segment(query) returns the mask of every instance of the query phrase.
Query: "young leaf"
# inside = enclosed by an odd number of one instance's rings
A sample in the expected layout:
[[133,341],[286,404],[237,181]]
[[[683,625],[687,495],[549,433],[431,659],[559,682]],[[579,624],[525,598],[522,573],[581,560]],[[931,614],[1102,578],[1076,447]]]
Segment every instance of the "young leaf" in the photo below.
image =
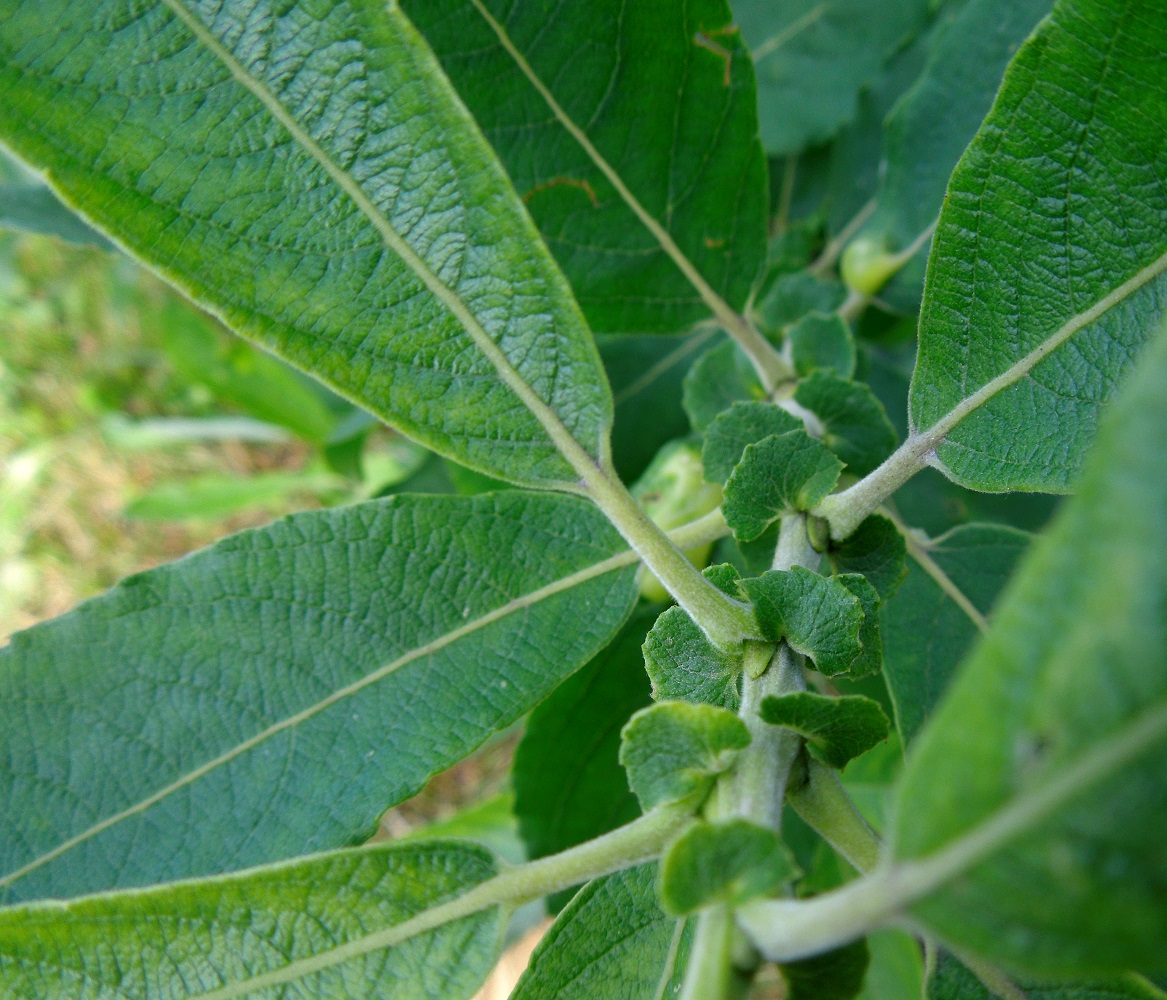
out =
[[773,404],[764,402],[737,402],[721,413],[706,429],[702,455],[705,477],[712,483],[724,484],[740,461],[746,447],[769,437],[803,429],[803,424],[799,418]]
[[[781,964],[780,970],[787,987],[786,1000],[853,1000],[862,990],[870,959],[870,955],[866,942],[862,939],[850,944],[801,961]],[[906,993],[896,1000],[907,1000]]]
[[877,590],[882,602],[886,602],[894,596],[907,574],[906,547],[901,533],[890,520],[879,515],[873,515],[865,520],[854,533],[844,541],[832,545],[828,555],[833,570],[838,574],[855,573],[862,574]]
[[[951,173],[991,106],[1008,62],[1041,18],[1049,13],[1053,0],[969,0],[947,17],[945,7],[928,47],[927,61],[917,79],[888,115],[883,133],[884,156],[875,208],[856,239],[869,240],[897,253],[911,247],[936,222]],[[879,291],[880,299],[914,311],[919,300],[928,248],[926,239],[917,254]]]
[[766,722],[795,730],[806,739],[809,751],[817,759],[831,767],[841,769],[852,759],[861,755],[887,738],[890,728],[890,722],[877,702],[862,696],[831,697],[811,692],[795,692],[780,696],[767,696],[761,704],[761,716]]
[[627,771],[629,784],[645,812],[659,805],[692,799],[697,806],[712,788],[715,778],[731,766],[739,751],[749,745],[750,735],[744,723],[733,712],[713,706],[673,701],[655,704],[636,713],[622,731],[620,761]]
[[782,274],[773,279],[768,278],[761,287],[754,310],[756,318],[761,328],[775,336],[810,313],[832,314],[841,306],[846,297],[846,288],[834,277],[822,278],[805,270],[791,274]]
[[926,544],[913,540],[906,578],[898,593],[882,610],[885,679],[894,704],[897,728],[906,744],[910,743],[941,699],[958,666],[987,625],[988,614],[1017,563],[1030,544],[1032,535],[1004,526],[976,524],[959,527]]
[[608,647],[568,679],[531,713],[514,759],[512,778],[515,790],[515,810],[529,857],[536,858],[559,852],[604,833],[636,818],[641,813],[618,760],[620,730],[632,714],[650,702],[649,684],[642,668],[641,646],[656,615],[656,608],[646,607],[637,612]]
[[753,602],[758,623],[764,636],[774,642],[785,640],[797,651],[811,658],[820,672],[830,675],[846,672],[861,652],[859,637],[864,615],[860,600],[837,578],[827,578],[801,567],[786,571],[770,571],[758,578],[743,580],[742,587]]
[[859,656],[852,662],[848,670],[849,677],[856,679],[876,675],[881,671],[883,655],[880,622],[880,595],[873,585],[861,574],[849,573],[839,575],[835,578],[858,598],[863,610],[863,620],[859,634],[861,649]]
[[763,141],[769,155],[785,155],[827,140],[855,113],[856,97],[861,87],[875,76],[883,62],[907,36],[924,24],[929,9],[926,0],[895,0],[875,6],[858,0],[827,2],[808,0],[778,4],[760,0],[735,0],[734,9],[754,59],[758,77],[760,117]]
[[674,700],[712,704],[735,712],[739,703],[738,680],[742,666],[741,656],[728,653],[713,645],[689,615],[680,607],[673,607],[663,613],[649,632],[643,647],[645,665],[652,684],[653,698],[659,701]]
[[127,999],[252,996],[266,984],[313,996],[379,995],[391,986],[395,999],[469,998],[481,983],[497,956],[501,929],[499,908],[489,908],[444,925],[410,932],[409,919],[476,886],[496,872],[489,853],[466,843],[437,842],[378,846],[332,853],[226,876],[57,902],[34,903],[0,910],[0,991],[5,997],[70,1000],[80,996],[115,996]]
[[639,866],[593,882],[580,891],[540,942],[511,1000],[659,1000],[678,996],[692,938],[689,921],[669,919],[659,908],[655,893],[656,864]]
[[97,246],[103,249],[114,249],[113,244],[71,211],[44,185],[32,183],[0,183],[0,227],[55,236],[72,243]]
[[243,7],[208,7],[185,0],[162,0],[140,10],[127,0],[19,0],[0,13],[0,138],[97,226],[229,325],[435,449],[482,472],[534,486],[572,485],[601,453],[611,419],[611,400],[591,336],[568,287],[493,154],[429,52],[399,9],[369,0],[329,0],[313,15],[265,0]]
[[403,5],[427,39],[498,154],[569,279],[594,329],[604,332],[677,332],[710,315],[713,298],[740,310],[765,257],[767,195],[765,159],[757,136],[754,73],[724,0],[631,6],[612,0],[549,7],[531,0],[409,0]]
[[1163,133],[1167,126],[1167,80],[1162,71],[1162,53],[1167,47],[1167,22],[1155,0],[1061,0],[1012,62],[996,104],[952,176],[934,240],[920,323],[919,355],[912,385],[910,413],[919,448],[934,448],[938,466],[955,481],[977,489],[1068,491],[1076,481],[1100,414],[1163,312],[1167,265],[1167,187],[1162,168]]
[[683,916],[714,903],[737,905],[758,897],[777,894],[798,872],[791,855],[775,831],[741,819],[717,823],[698,822],[681,834],[669,847],[660,864],[659,892],[662,908],[672,916]]
[[849,473],[858,476],[866,475],[887,458],[896,447],[897,437],[884,408],[867,385],[848,381],[826,370],[818,370],[800,382],[794,394],[795,401],[813,413],[823,425],[821,440],[844,462]]
[[744,353],[734,341],[726,341],[707,351],[694,363],[683,382],[683,405],[694,431],[704,432],[718,415],[737,401],[764,401],[767,394]]
[[1154,966],[1167,954],[1167,915],[1161,901],[1167,874],[1159,819],[1167,805],[1167,773],[1160,763],[1167,732],[1167,538],[1167,466],[1162,454],[1167,435],[1167,340],[1159,336],[1110,414],[1077,493],[1027,557],[998,605],[995,619],[911,753],[900,790],[891,850],[898,861],[925,857],[933,892],[913,912],[947,939],[995,962],[1041,975],[1075,975]]
[[[299,515],[231,538],[183,560],[137,576],[61,618],[16,635],[0,655],[0,800],[19,803],[0,829],[0,895],[9,900],[56,896],[206,874],[352,843],[370,835],[383,809],[416,793],[431,775],[450,766],[538,703],[563,679],[605,645],[636,601],[635,572],[617,535],[590,504],[572,498],[514,491],[476,497],[402,497]],[[566,615],[580,616],[571,630],[561,627]]]
[[856,350],[853,337],[846,321],[837,315],[812,312],[795,323],[787,332],[793,364],[797,373],[803,377],[819,369],[829,370],[842,379],[849,379],[854,374],[856,363]]
[[726,521],[740,540],[751,541],[785,513],[811,509],[833,490],[843,465],[823,443],[800,429],[764,438],[758,443],[748,445],[726,484],[722,509]]

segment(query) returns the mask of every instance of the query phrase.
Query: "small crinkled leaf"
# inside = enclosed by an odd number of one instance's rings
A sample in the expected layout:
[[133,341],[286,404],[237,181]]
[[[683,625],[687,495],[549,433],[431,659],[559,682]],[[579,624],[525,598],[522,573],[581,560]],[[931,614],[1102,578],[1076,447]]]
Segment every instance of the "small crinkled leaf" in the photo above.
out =
[[760,714],[766,722],[792,729],[804,737],[810,754],[830,767],[841,769],[852,759],[866,752],[887,738],[891,723],[878,703],[860,695],[828,696],[812,692],[795,692],[779,696],[768,696],[761,701]]
[[957,482],[976,489],[1066,492],[1073,488],[1100,416],[1167,309],[1167,175],[1163,168],[1164,135],[1167,130],[1167,74],[1162,73],[1167,27],[1160,0],[1060,0],[1013,60],[993,108],[951,177],[933,243],[920,321],[919,349],[909,405],[913,429],[936,439],[935,464]]
[[538,858],[570,848],[636,818],[641,813],[618,760],[620,730],[634,712],[650,703],[649,683],[642,668],[641,646],[656,615],[656,608],[646,606],[638,610],[608,646],[563,683],[531,713],[515,755],[511,773],[519,827],[529,857]]
[[882,668],[882,644],[880,622],[880,595],[873,585],[861,574],[847,573],[835,577],[853,594],[860,600],[864,616],[859,634],[861,652],[849,667],[848,674],[851,678],[861,678],[878,674]]
[[656,895],[656,864],[638,866],[592,882],[577,894],[540,942],[512,996],[512,1000],[674,1000],[679,995],[688,959],[693,924],[685,920],[675,920],[662,913]]
[[[754,70],[724,0],[629,4],[614,0],[548,5],[537,0],[408,0],[402,5],[426,37],[500,158],[565,273],[594,330],[613,333],[678,332],[709,315],[709,305],[629,204],[632,198],[665,232],[665,238],[731,307],[740,310],[765,259],[768,175],[757,128]],[[619,178],[622,191],[604,168]]]
[[595,507],[574,497],[509,491],[475,497],[406,496],[301,514],[237,535],[175,563],[137,575],[56,620],[16,634],[0,655],[0,890],[4,901],[55,896],[203,875],[353,843],[373,833],[378,816],[527,712],[608,642],[636,602],[635,564],[611,557],[628,550]]
[[750,735],[745,725],[733,712],[715,706],[670,701],[656,704],[637,712],[623,729],[619,760],[627,772],[629,784],[645,811],[659,805],[691,799],[698,804],[710,790],[716,777],[731,766],[739,751],[749,745]]
[[[691,427],[681,402],[682,380],[701,351],[707,347],[716,331],[707,330],[689,336],[635,335],[600,335],[596,339],[613,393],[615,418],[611,438],[613,465],[623,482],[632,482],[641,474],[661,447],[669,441],[684,436]],[[644,419],[644,414],[651,414],[651,420]]]
[[[1037,984],[1025,981],[1015,984],[1027,1000],[1163,1000],[1164,992],[1140,977],[1130,975],[1113,978],[1105,982],[1065,984]],[[927,978],[923,1000],[996,1000],[997,995],[991,991],[961,962],[946,952],[942,952]]]
[[862,522],[857,530],[841,543],[832,543],[828,556],[831,566],[837,574],[861,573],[877,590],[883,603],[894,596],[907,574],[906,548],[903,536],[892,521],[880,515],[873,515]]
[[0,184],[0,227],[54,236],[72,243],[97,246],[103,249],[113,249],[114,245],[104,236],[90,226],[80,217],[69,209],[45,186],[40,184],[15,182]]
[[[801,961],[781,964],[779,968],[787,986],[786,1000],[854,1000],[862,991],[870,960],[869,948],[864,938],[847,945]],[[895,1000],[910,1000],[906,993]]]
[[738,679],[742,665],[741,657],[724,652],[712,644],[702,630],[681,607],[672,607],[660,616],[648,634],[643,647],[644,662],[652,685],[653,698],[659,701],[674,700],[712,704],[735,712],[739,703]]
[[799,872],[792,856],[775,831],[741,819],[716,823],[698,822],[691,826],[670,845],[660,863],[659,896],[665,912],[675,916],[683,916],[715,903],[736,906],[755,898],[777,894]]
[[[970,0],[963,4],[945,4],[929,43],[927,60],[914,83],[892,109],[882,134],[884,151],[875,208],[856,238],[872,240],[896,253],[910,247],[937,219],[951,173],[990,109],[1009,61],[1040,19],[1051,11],[1052,0]],[[928,243],[879,292],[880,300],[913,312],[920,301]]]
[[885,676],[895,709],[896,725],[906,745],[911,742],[941,699],[959,665],[975,643],[997,597],[1032,540],[1031,534],[1001,525],[965,524],[928,543],[914,540],[907,561],[907,574],[896,596],[881,609]]
[[1050,529],[1036,541],[1000,599],[988,632],[976,647],[908,756],[889,844],[896,861],[945,855],[947,878],[910,910],[945,939],[996,964],[1037,976],[1081,976],[1160,967],[1167,952],[1167,860],[1160,821],[1167,811],[1167,770],[1162,765],[1167,736],[1167,560],[1167,460],[1167,333],[1158,336],[1108,414],[1076,494],[1064,504]]
[[311,8],[265,0],[230,4],[174,0],[18,0],[0,11],[0,141],[37,169],[84,217],[233,328],[429,446],[479,471],[535,487],[577,483],[580,464],[603,455],[613,406],[596,348],[570,289],[491,149],[424,43],[398,7],[373,0],[325,0]]
[[830,315],[814,312],[803,317],[787,330],[793,364],[797,373],[803,377],[819,369],[830,371],[842,379],[848,379],[853,376],[857,359],[855,343],[847,322],[835,313]]
[[724,484],[740,461],[745,448],[768,437],[802,429],[803,425],[799,418],[771,403],[763,402],[738,402],[719,414],[705,430],[702,454],[705,476],[710,482]]
[[726,482],[722,510],[726,521],[737,537],[744,541],[753,540],[785,513],[813,508],[833,489],[843,466],[827,446],[800,429],[778,435],[773,435],[746,447],[740,461]]
[[730,339],[701,354],[683,380],[683,405],[694,430],[703,433],[719,414],[738,401],[765,401],[766,394],[752,365],[742,350]]
[[820,277],[807,271],[802,271],[791,274],[780,274],[768,279],[762,286],[753,309],[755,318],[761,328],[776,336],[812,312],[829,315],[844,303],[847,293],[842,283],[832,277]]
[[849,381],[829,372],[821,370],[813,373],[799,383],[794,396],[795,401],[813,413],[823,426],[821,439],[845,464],[849,473],[860,477],[871,472],[889,456],[897,445],[897,436],[882,404],[867,385]]
[[857,96],[863,85],[875,77],[883,63],[907,37],[924,25],[928,14],[928,0],[891,0],[876,5],[859,0],[796,0],[779,4],[762,0],[735,0],[734,9],[757,71],[762,138],[768,155],[786,155],[831,138],[855,113]]
[[376,846],[330,853],[224,876],[55,902],[34,903],[0,909],[0,994],[14,1000],[75,1000],[79,997],[117,997],[123,1000],[199,997],[211,992],[240,997],[258,994],[247,981],[271,976],[280,995],[323,997],[386,995],[387,989],[396,1000],[464,1000],[474,993],[497,958],[502,928],[497,906],[394,941],[391,930],[431,907],[458,896],[495,874],[495,862],[483,848],[451,840]]
[[786,571],[770,571],[757,578],[742,580],[742,587],[753,603],[758,624],[764,636],[774,642],[785,640],[798,652],[813,659],[817,670],[830,676],[846,672],[861,652],[859,635],[865,614],[860,601],[838,578],[828,578],[801,567]]

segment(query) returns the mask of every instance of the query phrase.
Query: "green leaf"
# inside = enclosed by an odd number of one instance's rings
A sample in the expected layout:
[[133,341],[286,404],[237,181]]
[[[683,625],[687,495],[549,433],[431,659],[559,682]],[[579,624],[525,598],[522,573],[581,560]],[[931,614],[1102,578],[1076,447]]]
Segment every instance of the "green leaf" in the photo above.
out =
[[698,822],[687,829],[669,847],[660,864],[659,895],[664,911],[673,916],[684,916],[716,902],[735,906],[758,897],[777,894],[797,873],[797,868],[788,850],[775,831],[741,819],[716,823]]
[[284,472],[277,471],[243,476],[236,474],[210,474],[157,483],[127,501],[123,513],[127,518],[148,520],[221,519],[244,511],[286,508],[293,498],[332,493],[345,488],[346,482],[338,476],[321,472]]
[[905,743],[910,743],[941,699],[960,664],[988,624],[988,616],[997,597],[1032,540],[1030,534],[999,525],[978,524],[961,526],[934,540],[925,542],[912,538],[906,579],[896,596],[882,609],[884,672],[894,705],[897,727]]
[[795,692],[779,696],[769,696],[762,700],[760,714],[766,722],[792,729],[804,737],[810,752],[814,757],[831,767],[841,769],[852,759],[861,755],[887,738],[890,728],[890,722],[877,702],[861,696],[828,696],[810,692]]
[[616,0],[550,7],[534,0],[406,0],[405,9],[421,29],[507,169],[597,332],[678,332],[710,314],[710,293],[740,310],[765,258],[767,202],[766,165],[757,134],[754,71],[723,0],[629,6]]
[[[1026,983],[1018,989],[1029,1000],[1162,1000],[1164,993],[1138,976],[1124,976],[1100,983],[1064,984],[1038,984]],[[924,1000],[995,1000],[996,994],[992,992],[967,968],[951,955],[943,951],[926,981]]]
[[842,379],[848,379],[854,374],[856,363],[856,349],[850,329],[845,320],[836,314],[827,314],[812,312],[796,322],[787,332],[793,364],[797,373],[804,376],[820,369],[831,371]]
[[[786,1000],[852,1000],[860,994],[868,968],[870,956],[866,942],[861,939],[850,944],[801,961],[781,964],[780,969],[787,986]],[[908,1000],[906,995],[899,1000]]]
[[769,155],[787,155],[828,139],[855,114],[856,99],[861,87],[875,76],[886,58],[927,19],[927,0],[893,0],[876,6],[859,0],[797,0],[779,5],[761,0],[735,0],[734,9],[754,60],[758,77],[759,107],[763,142]]
[[[874,210],[856,238],[870,240],[896,253],[911,247],[936,221],[952,171],[990,109],[1005,70],[1020,45],[1052,5],[1052,0],[1016,0],[1003,4],[996,0],[970,0],[962,5],[946,4],[929,44],[927,61],[918,77],[885,120],[883,166]],[[881,299],[913,312],[919,300],[928,248],[927,242],[879,293]]]
[[72,243],[97,246],[103,249],[114,249],[113,244],[66,207],[49,189],[41,184],[16,182],[0,184],[0,227],[9,228],[58,237]]
[[830,563],[836,574],[860,573],[876,588],[882,601],[886,602],[894,596],[907,574],[906,547],[901,533],[889,519],[879,515],[874,515],[864,520],[856,531],[843,542],[832,544],[829,554]]
[[511,1000],[674,1000],[680,993],[692,935],[687,920],[675,921],[661,912],[656,900],[656,864],[634,867],[588,884],[568,905],[538,945]]
[[786,512],[811,509],[830,493],[837,481],[842,464],[823,443],[800,430],[774,435],[746,447],[741,459],[726,483],[722,509],[726,521],[738,539],[752,541]]
[[766,393],[744,352],[732,341],[726,341],[705,352],[693,365],[683,381],[683,405],[694,430],[704,432],[717,416],[737,401],[765,401]]
[[264,980],[286,984],[281,993],[317,996],[374,995],[391,983],[394,997],[403,1000],[463,1000],[473,994],[497,957],[502,928],[498,907],[401,938],[393,932],[410,918],[481,883],[496,872],[488,852],[465,843],[439,842],[385,845],[327,854],[222,877],[89,897],[64,903],[53,901],[0,909],[0,990],[6,997],[69,1000],[82,996],[115,996],[125,999],[253,996]]
[[790,571],[770,571],[755,579],[742,580],[742,587],[753,602],[759,627],[766,638],[774,642],[785,640],[798,652],[811,658],[820,672],[830,675],[846,672],[861,652],[859,637],[864,615],[860,600],[838,578],[827,578],[797,565]]
[[61,618],[15,635],[0,657],[0,799],[21,803],[0,829],[0,891],[6,899],[57,896],[212,873],[359,841],[371,834],[383,809],[418,792],[431,775],[450,766],[534,706],[608,641],[636,601],[634,561],[594,507],[574,498],[510,491],[472,498],[406,496],[296,516],[237,536],[176,563],[134,577]]
[[811,313],[832,314],[841,306],[846,297],[846,290],[836,278],[820,278],[806,270],[792,274],[784,274],[763,283],[754,310],[755,318],[762,329],[776,335]]
[[[709,344],[716,331],[708,330],[685,337],[669,337],[658,335],[604,335],[596,338],[612,389],[615,407],[615,421],[612,433],[612,456],[615,469],[623,482],[632,482],[642,473],[659,449],[670,440],[684,436],[689,430],[689,421],[681,403],[682,380],[699,352]],[[651,414],[651,420],[644,419],[645,414]]]
[[705,475],[709,482],[724,484],[742,458],[745,448],[768,437],[802,429],[803,425],[799,418],[771,403],[761,402],[737,402],[723,412],[706,428],[702,456]]
[[995,105],[952,176],[934,240],[921,317],[919,356],[913,378],[910,413],[920,447],[936,446],[934,463],[956,482],[978,489],[1068,491],[1075,483],[1101,413],[1163,312],[1167,265],[1167,185],[1162,168],[1163,135],[1167,125],[1167,80],[1162,72],[1162,53],[1167,47],[1167,20],[1154,0],[1061,0],[1012,62]]
[[877,931],[866,938],[871,957],[860,1000],[902,1000],[921,996],[924,973],[920,946],[914,938],[907,933],[894,931]]
[[871,472],[891,454],[897,443],[897,437],[884,408],[868,386],[846,380],[824,370],[818,370],[800,382],[794,394],[795,401],[813,413],[823,425],[821,439],[845,464],[849,473],[859,477]]
[[642,668],[641,645],[658,609],[647,607],[639,609],[607,648],[565,681],[531,713],[511,769],[520,829],[529,857],[538,858],[567,849],[635,819],[641,813],[618,760],[621,729],[632,714],[650,702],[649,684]]
[[663,612],[647,635],[643,648],[645,665],[652,684],[652,695],[657,701],[678,700],[696,703],[708,703],[736,712],[739,702],[738,680],[742,667],[741,655],[726,652],[715,646],[687,613],[678,606]]
[[733,712],[713,706],[671,701],[658,703],[636,713],[622,731],[620,762],[627,771],[629,784],[646,812],[658,805],[692,799],[696,806],[709,793],[716,777],[731,766],[739,751],[749,745],[750,735],[744,723]]
[[849,676],[854,679],[878,675],[882,668],[882,643],[879,611],[881,602],[879,593],[865,577],[858,573],[839,574],[836,579],[858,598],[863,610],[863,620],[859,634],[861,652],[848,669]]
[[993,623],[908,757],[891,845],[895,859],[926,858],[938,890],[912,909],[945,938],[999,964],[1041,975],[1094,974],[1156,966],[1167,952],[1167,913],[1161,904],[1167,872],[1160,819],[1167,804],[1167,773],[1161,765],[1167,730],[1167,536],[1167,462],[1162,461],[1167,432],[1167,335],[1158,338],[1112,410],[1074,498],[1063,507],[1052,528],[1036,543],[1000,600]]
[[367,0],[328,0],[312,13],[263,0],[242,7],[210,8],[185,0],[156,0],[143,7],[126,0],[19,0],[0,13],[0,140],[49,177],[54,188],[96,225],[230,326],[440,452],[480,471],[530,486],[573,485],[602,452],[611,418],[611,401],[596,349],[572,294],[492,152],[415,30],[397,8]]

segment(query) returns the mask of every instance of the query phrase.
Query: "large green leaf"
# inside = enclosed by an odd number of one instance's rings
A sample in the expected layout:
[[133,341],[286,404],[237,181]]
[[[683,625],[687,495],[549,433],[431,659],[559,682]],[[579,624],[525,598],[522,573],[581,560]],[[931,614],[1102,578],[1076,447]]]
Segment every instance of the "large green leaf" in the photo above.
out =
[[776,156],[795,152],[828,139],[856,113],[857,96],[862,86],[876,76],[885,59],[927,19],[928,0],[893,0],[875,5],[864,0],[789,0],[780,4],[769,0],[735,0],[733,7],[757,68],[762,138],[768,153]]
[[437,450],[477,469],[529,485],[575,484],[581,466],[602,454],[612,403],[593,342],[568,288],[503,171],[416,32],[397,8],[371,0],[328,0],[309,8],[264,0],[226,5],[198,0],[18,0],[0,11],[0,140],[46,175],[67,203],[236,329]]
[[909,535],[908,573],[897,594],[881,609],[885,677],[895,708],[897,727],[906,745],[911,741],[940,701],[959,665],[987,625],[989,611],[1032,538],[1026,533],[1000,525],[975,524],[961,526],[934,540],[926,541]]
[[502,936],[498,907],[413,934],[393,932],[412,917],[479,884],[495,873],[490,854],[472,845],[437,841],[344,851],[212,879],[89,897],[64,903],[43,902],[0,910],[0,993],[12,1000],[62,1000],[115,996],[122,1000],[254,996],[266,981],[284,996],[340,997],[392,995],[396,1000],[463,1000],[477,989],[496,957]]
[[1163,169],[1164,136],[1167,131],[1167,81],[1162,62],[1167,45],[1167,22],[1159,0],[1062,0],[1014,59],[993,109],[952,176],[933,246],[921,318],[919,356],[913,379],[910,412],[918,448],[936,448],[936,462],[953,480],[980,489],[1065,491],[1073,485],[1102,410],[1161,314],[1167,285],[1167,176]]
[[1167,561],[1167,460],[1167,339],[1164,334],[1147,353],[1140,371],[1116,404],[1082,480],[1081,488],[1029,554],[998,604],[995,620],[910,754],[900,791],[891,847],[897,862],[918,858],[935,892],[913,910],[946,938],[1001,964],[1039,974],[1082,974],[1161,966],[1167,951],[1167,853],[1163,847],[1162,818],[1167,810],[1167,771],[1161,764],[1167,737]]
[[710,294],[740,309],[765,258],[767,171],[757,133],[754,72],[724,0],[639,0],[591,0],[552,5],[532,0],[405,0],[404,7],[424,34],[506,166],[595,329],[602,332],[674,332],[710,315]]
[[[886,122],[884,133],[885,159],[873,212],[856,238],[875,241],[889,251],[902,251],[914,244],[936,222],[951,173],[990,108],[1007,65],[1027,35],[1052,6],[1052,0],[970,0],[950,15],[943,13],[928,47],[928,60],[917,80],[896,104]],[[880,299],[914,310],[919,298],[928,248],[926,239],[915,257],[880,292]]]
[[512,996],[512,1000],[677,1000],[686,966],[691,934],[687,921],[668,918],[656,904],[656,864],[632,868],[586,885],[560,916],[534,952],[528,968]]
[[635,574],[614,530],[584,500],[509,490],[471,498],[405,496],[297,516],[235,536],[194,556],[136,577],[57,620],[16,635],[0,655],[0,801],[9,804],[0,833],[0,896],[10,899],[57,895],[212,873],[353,842],[370,834],[382,809],[415,793],[432,774],[454,763],[533,706],[609,640],[636,600]]

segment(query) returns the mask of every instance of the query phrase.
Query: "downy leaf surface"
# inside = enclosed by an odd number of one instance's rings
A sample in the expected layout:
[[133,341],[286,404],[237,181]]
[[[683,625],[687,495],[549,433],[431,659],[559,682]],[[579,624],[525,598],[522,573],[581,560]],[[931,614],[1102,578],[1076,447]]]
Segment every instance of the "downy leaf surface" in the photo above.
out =
[[799,383],[794,395],[795,401],[813,413],[822,424],[822,442],[834,452],[852,475],[862,476],[872,471],[891,454],[897,444],[897,436],[883,406],[868,386],[842,378],[829,371],[819,369]]
[[495,873],[495,862],[486,850],[464,843],[435,841],[336,852],[226,876],[81,898],[28,904],[0,910],[0,992],[12,1000],[73,1000],[114,996],[126,1000],[257,996],[266,978],[284,996],[336,997],[390,995],[401,1000],[464,1000],[473,994],[495,961],[501,940],[501,915],[497,907],[396,940],[393,930],[424,910],[466,892]]
[[1167,334],[1157,339],[1112,411],[1076,495],[1062,509],[1050,530],[1036,542],[998,604],[994,621],[908,757],[890,843],[895,859],[928,858],[939,888],[912,909],[945,939],[995,962],[1037,976],[1090,975],[1161,966],[1167,951],[1167,864],[1160,821],[1167,807],[1167,772],[1161,762],[1167,735],[1167,507],[1161,501],[1167,493]]
[[593,341],[569,288],[501,167],[420,37],[398,8],[369,0],[328,0],[312,10],[265,0],[227,5],[197,0],[20,0],[0,12],[0,138],[94,224],[230,326],[436,450],[483,472],[534,487],[577,483],[578,464],[601,456],[611,418],[611,399]]
[[1061,0],[1012,62],[995,105],[952,176],[934,240],[920,322],[919,354],[912,383],[910,411],[913,430],[937,440],[937,465],[956,482],[981,490],[1069,491],[1075,482],[1101,413],[1163,313],[1167,281],[1167,183],[1162,154],[1167,124],[1167,78],[1161,70],[1167,27],[1159,0]]
[[907,574],[906,549],[903,537],[892,521],[880,515],[873,515],[863,521],[855,532],[841,543],[832,544],[828,556],[833,570],[840,574],[855,573],[863,575],[878,591],[881,601],[886,602],[894,596]]
[[719,414],[705,430],[702,460],[705,476],[710,482],[724,484],[740,461],[746,447],[769,437],[803,429],[803,424],[799,418],[771,403],[759,402],[738,402]]
[[764,698],[761,707],[761,716],[768,723],[793,729],[805,738],[808,750],[817,759],[831,767],[841,769],[852,759],[861,755],[887,738],[890,730],[890,723],[879,704],[863,696],[853,695],[838,697],[803,691]]
[[[471,498],[406,496],[302,515],[239,534],[176,563],[138,575],[60,618],[16,635],[0,653],[0,801],[8,818],[0,829],[0,896],[8,900],[55,896],[220,872],[365,839],[385,808],[416,793],[431,775],[448,767],[528,710],[607,643],[636,601],[635,570],[612,555],[625,551],[616,533],[588,503],[573,498],[513,491]],[[575,629],[561,627],[568,614],[581,616]]]
[[710,305],[697,283],[740,310],[765,259],[768,174],[757,132],[754,71],[724,0],[644,0],[635,4],[604,0],[548,6],[535,0],[408,0],[402,5],[420,28],[513,178],[514,184],[568,277],[594,330],[607,333],[675,333],[710,315]]

